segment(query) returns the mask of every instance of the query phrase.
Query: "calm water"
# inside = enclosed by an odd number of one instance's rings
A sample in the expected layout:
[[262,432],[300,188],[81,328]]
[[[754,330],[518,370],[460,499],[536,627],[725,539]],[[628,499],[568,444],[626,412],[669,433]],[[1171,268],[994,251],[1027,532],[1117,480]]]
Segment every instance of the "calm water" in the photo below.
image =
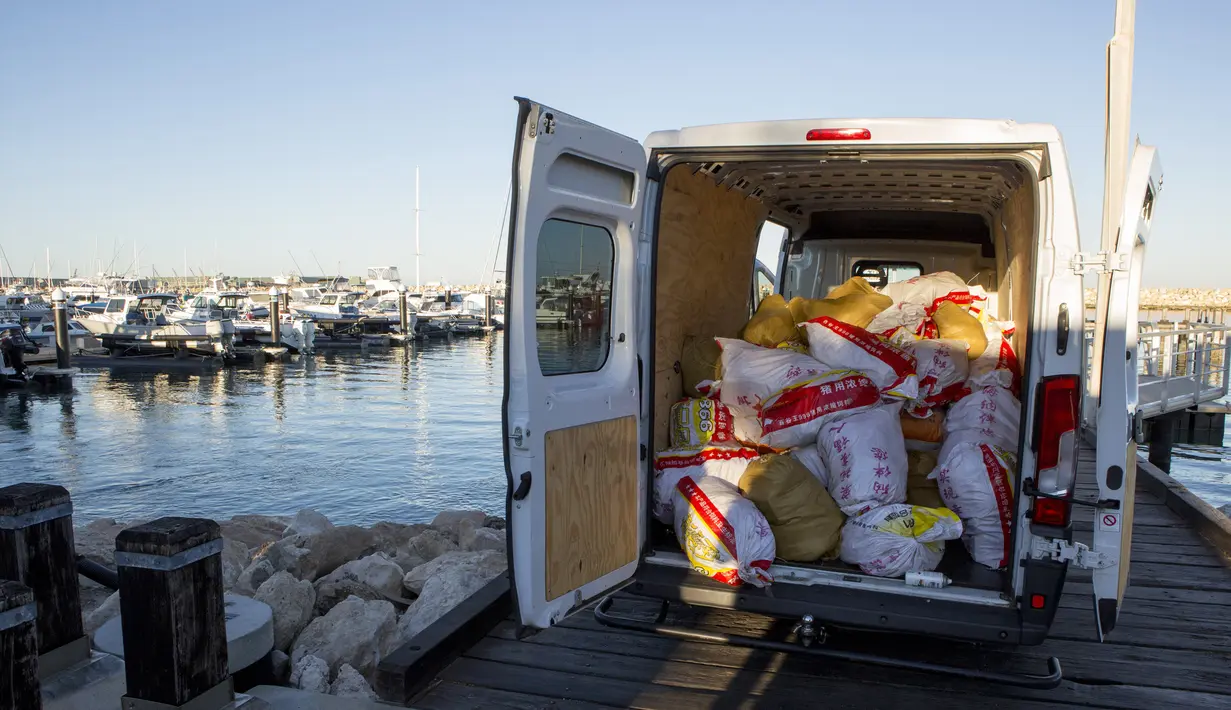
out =
[[105,516],[125,520],[174,514],[224,518],[240,513],[292,514],[303,507],[317,508],[336,522],[367,524],[381,520],[424,522],[444,508],[477,508],[503,515],[505,490],[500,415],[503,380],[503,338],[497,335],[423,344],[410,350],[330,351],[300,363],[229,369],[210,374],[143,374],[88,370],[76,379],[74,393],[62,396],[0,395],[0,450],[5,453],[0,482],[32,481],[62,484],[72,491],[78,522]]

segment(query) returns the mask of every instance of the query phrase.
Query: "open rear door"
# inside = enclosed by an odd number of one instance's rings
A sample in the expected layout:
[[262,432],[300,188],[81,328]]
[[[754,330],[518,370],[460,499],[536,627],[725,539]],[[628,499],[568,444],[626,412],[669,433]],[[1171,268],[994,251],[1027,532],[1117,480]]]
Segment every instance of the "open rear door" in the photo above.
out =
[[509,491],[508,506],[511,578],[521,624],[545,629],[586,602],[627,582],[637,567],[644,528],[646,484],[641,458],[639,416],[640,389],[636,337],[636,230],[640,229],[641,198],[648,160],[642,145],[634,140],[525,99],[520,99],[513,169],[514,201],[510,226],[506,318],[506,375],[503,419]]
[[1128,582],[1135,490],[1137,446],[1133,429],[1138,400],[1137,343],[1140,280],[1152,218],[1162,180],[1161,166],[1155,148],[1137,145],[1130,164],[1115,250],[1108,258],[1107,265],[1111,272],[1109,298],[1099,300],[1106,303],[1107,310],[1099,319],[1105,326],[1101,352],[1092,354],[1102,362],[1101,383],[1097,413],[1096,477],[1104,507],[1096,507],[1093,532],[1093,549],[1114,560],[1118,560],[1118,564],[1093,571],[1093,592],[1100,639],[1114,627]]

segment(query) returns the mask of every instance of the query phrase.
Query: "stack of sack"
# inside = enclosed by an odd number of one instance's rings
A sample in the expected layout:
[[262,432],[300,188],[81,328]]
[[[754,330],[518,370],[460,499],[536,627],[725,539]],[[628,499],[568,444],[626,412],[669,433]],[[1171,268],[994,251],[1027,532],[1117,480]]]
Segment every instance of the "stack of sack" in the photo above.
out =
[[822,299],[767,297],[737,338],[689,338],[679,361],[687,397],[671,407],[670,448],[655,455],[654,515],[672,525],[694,569],[726,584],[769,585],[772,559],[808,563],[837,557],[869,574],[891,577],[936,569],[948,540],[962,539],[975,561],[997,568],[1006,563],[1012,508],[1011,474],[1018,433],[1018,366],[1009,341],[1013,333],[985,316],[986,294],[946,271],[890,285],[878,293],[863,278],[853,278]]

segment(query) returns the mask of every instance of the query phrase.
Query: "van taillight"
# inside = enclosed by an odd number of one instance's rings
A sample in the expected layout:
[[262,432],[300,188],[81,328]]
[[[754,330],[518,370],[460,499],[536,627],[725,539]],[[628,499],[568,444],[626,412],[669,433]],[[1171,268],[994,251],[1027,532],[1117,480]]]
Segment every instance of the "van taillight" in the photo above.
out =
[[1066,375],[1045,378],[1040,382],[1038,408],[1037,467],[1036,486],[1039,493],[1063,498],[1035,497],[1032,519],[1037,523],[1062,527],[1068,524],[1076,467],[1078,444],[1079,380],[1077,376]]
[[865,128],[828,128],[826,129],[813,129],[808,131],[806,135],[806,140],[811,141],[852,140],[870,140],[871,136],[870,131]]

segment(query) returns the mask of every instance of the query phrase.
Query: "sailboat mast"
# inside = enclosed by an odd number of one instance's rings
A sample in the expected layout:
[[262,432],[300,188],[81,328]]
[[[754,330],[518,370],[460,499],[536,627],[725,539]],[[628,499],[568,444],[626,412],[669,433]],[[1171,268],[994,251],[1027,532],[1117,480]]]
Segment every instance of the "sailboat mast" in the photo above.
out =
[[415,167],[415,196],[414,219],[415,236],[416,278],[415,277],[416,290],[421,292],[420,267],[421,256],[420,243],[420,195],[419,166]]

